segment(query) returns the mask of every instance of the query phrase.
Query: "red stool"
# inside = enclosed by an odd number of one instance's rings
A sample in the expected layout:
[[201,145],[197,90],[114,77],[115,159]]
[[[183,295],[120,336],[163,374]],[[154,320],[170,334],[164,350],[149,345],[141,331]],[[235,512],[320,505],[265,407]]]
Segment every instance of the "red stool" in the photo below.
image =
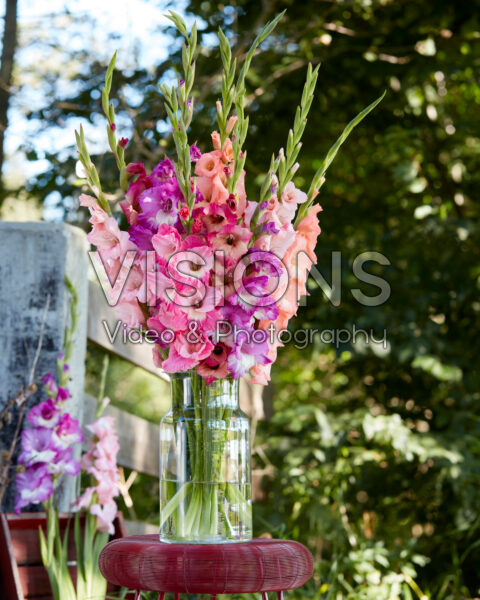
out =
[[313,572],[313,557],[307,548],[298,542],[259,538],[248,542],[225,544],[173,544],[161,543],[156,535],[141,535],[114,540],[105,546],[99,558],[99,566],[103,575],[109,582],[137,591],[136,598],[140,598],[140,590],[159,592],[158,600],[163,600],[166,593],[174,593],[176,600],[180,598],[180,594],[210,594],[213,600],[220,594],[247,593],[262,593],[262,599],[267,599],[268,592],[277,592],[279,600],[283,599],[283,591],[300,587],[309,580]]

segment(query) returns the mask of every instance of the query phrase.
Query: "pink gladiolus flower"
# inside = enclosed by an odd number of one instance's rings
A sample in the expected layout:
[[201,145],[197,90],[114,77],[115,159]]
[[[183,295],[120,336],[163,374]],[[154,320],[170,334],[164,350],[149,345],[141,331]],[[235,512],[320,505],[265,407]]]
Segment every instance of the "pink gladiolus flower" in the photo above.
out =
[[188,318],[184,311],[183,311],[172,302],[161,303],[158,314],[148,319],[148,327],[157,331],[160,333],[166,329],[170,329],[176,331],[184,331],[187,327]]
[[80,205],[88,208],[91,215],[89,222],[93,225],[100,225],[104,223],[108,218],[108,214],[99,206],[97,199],[91,196],[84,194],[82,194],[79,199]]
[[77,510],[85,509],[89,508],[94,494],[95,488],[89,486],[84,492],[77,500],[74,504],[74,508]]
[[124,257],[128,249],[132,247],[129,238],[129,232],[121,231],[116,220],[112,217],[108,217],[103,223],[93,225],[92,232],[88,234],[88,240],[98,248],[102,254],[109,258],[115,259]]
[[111,502],[103,507],[98,504],[92,505],[90,509],[91,514],[97,516],[97,526],[99,531],[106,532],[113,536],[115,530],[114,529],[113,522],[116,516],[117,512],[117,506],[115,502]]
[[108,436],[112,435],[113,430],[115,422],[115,418],[110,416],[103,416],[91,424],[85,427],[96,436],[100,440]]
[[258,384],[264,386],[266,386],[270,380],[271,364],[267,365],[255,365],[252,369],[252,373],[253,375],[249,382],[252,384]]
[[190,341],[188,334],[179,334],[175,340],[174,344],[180,356],[194,360],[197,362],[208,357],[212,351],[214,347],[210,340],[202,335],[198,335],[198,341]]
[[209,241],[214,249],[225,251],[232,259],[236,260],[242,257],[248,250],[248,242],[252,236],[252,232],[246,228],[235,225],[226,225],[218,233],[209,235]]
[[197,366],[201,360],[209,356],[214,347],[212,343],[206,338],[199,334],[197,343],[189,341],[188,334],[181,334],[176,336],[173,346],[171,346],[168,358],[162,364],[163,369],[169,373],[175,373],[191,369]]
[[207,385],[208,385],[217,379],[222,379],[227,377],[229,372],[228,371],[227,361],[226,360],[222,363],[218,364],[210,364],[208,358],[199,364],[197,368],[198,374],[204,378]]
[[297,232],[305,237],[307,241],[307,250],[309,254],[314,255],[317,239],[321,232],[318,220],[317,214],[322,211],[322,207],[319,205],[313,205],[308,210],[307,215],[299,224],[297,228]]
[[[117,304],[117,314],[129,328],[150,328],[154,343],[153,363],[171,373],[194,369],[209,383],[218,378],[231,375],[236,379],[249,371],[256,382],[266,384],[278,344],[240,342],[229,332],[223,337],[217,330],[218,320],[244,329],[249,340],[272,323],[282,330],[298,309],[297,295],[306,293],[307,271],[296,273],[296,255],[304,251],[315,261],[315,246],[320,229],[316,217],[319,207],[310,208],[306,217],[295,230],[293,222],[299,206],[308,199],[290,180],[279,197],[279,178],[272,176],[261,204],[247,200],[244,169],[239,174],[233,187],[232,180],[235,170],[234,146],[237,117],[230,117],[224,142],[218,132],[212,132],[213,151],[202,154],[194,144],[189,149],[195,172],[180,188],[178,168],[168,159],[163,159],[148,175],[142,162],[129,164],[125,170],[131,182],[121,204],[129,223],[128,232],[120,230],[116,221],[99,208],[97,199],[83,195],[80,202],[90,210],[92,229],[88,239],[98,247],[111,283],[116,279],[115,302],[121,285],[122,294]],[[105,507],[113,496],[109,487],[116,473],[111,461],[118,448],[107,439],[106,443],[100,440],[82,457],[82,463],[97,480],[97,492],[84,500]],[[283,259],[278,270],[268,261],[254,259],[254,255],[261,253]],[[129,249],[138,251],[128,267],[122,267],[122,260]],[[41,424],[49,423],[48,407],[44,405],[42,416],[31,414]],[[182,191],[185,184],[195,197],[192,207]],[[192,325],[198,330],[199,340],[193,341],[187,337]],[[215,347],[212,340],[223,342]],[[292,173],[300,166],[295,163]]]
[[113,531],[113,521],[116,515],[117,507],[114,498],[119,495],[118,480],[118,470],[116,459],[119,448],[118,438],[114,428],[115,418],[105,415],[86,427],[92,434],[89,440],[89,450],[81,457],[81,466],[89,473],[93,475],[97,485],[87,488],[75,504],[76,509],[89,508],[90,512],[97,517],[97,526],[102,531]]
[[222,229],[226,225],[236,225],[237,217],[232,211],[227,204],[219,205],[213,202],[207,206],[203,212],[202,220],[206,228],[208,233],[216,232]]
[[280,220],[284,223],[290,223],[293,219],[298,206],[307,200],[307,194],[296,188],[292,182],[288,182],[282,194],[281,201],[276,212]]
[[120,318],[128,327],[135,328],[140,328],[145,322],[145,317],[138,303],[137,299],[130,300],[120,299],[115,309]]
[[156,234],[151,238],[153,247],[157,253],[161,262],[166,262],[170,257],[173,254],[179,250],[181,243],[181,239],[180,235],[176,229],[166,224],[160,225]]
[[198,291],[192,296],[183,299],[184,305],[182,309],[187,315],[188,322],[201,322],[202,328],[209,331],[215,327],[215,323],[219,316],[215,308],[220,299],[218,292],[216,297],[215,291],[212,287],[208,287],[201,291]]
[[[209,278],[210,272],[213,266],[213,252],[211,248],[205,245],[201,245],[189,247],[189,244],[184,244],[181,251],[174,254],[168,262],[168,266],[167,273],[178,283],[182,283],[197,289],[203,289],[203,286],[198,285],[198,281],[205,281]],[[193,290],[189,290],[189,295],[191,295]]]
[[203,227],[202,221],[200,219],[196,218],[193,223],[192,227],[192,231],[194,234],[198,233],[202,231]]

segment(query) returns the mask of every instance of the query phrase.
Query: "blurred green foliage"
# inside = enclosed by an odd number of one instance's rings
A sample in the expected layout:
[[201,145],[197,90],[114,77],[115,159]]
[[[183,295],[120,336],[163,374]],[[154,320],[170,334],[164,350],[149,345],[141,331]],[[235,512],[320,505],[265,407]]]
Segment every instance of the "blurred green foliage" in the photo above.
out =
[[[317,268],[330,280],[332,251],[342,252],[342,299],[334,308],[313,280],[307,306],[301,309],[291,329],[364,329],[381,338],[385,329],[389,346],[344,342],[337,347],[316,341],[301,351],[290,344],[281,351],[274,371],[274,418],[259,425],[255,465],[271,474],[263,479],[264,499],[255,506],[256,531],[294,537],[308,544],[316,558],[316,576],[306,589],[289,597],[336,600],[432,598],[442,600],[473,598],[480,594],[480,368],[480,239],[478,202],[480,139],[480,31],[478,2],[390,0],[263,0],[240,0],[228,6],[208,0],[190,0],[187,10],[200,18],[200,40],[205,45],[198,59],[197,112],[190,136],[206,151],[219,89],[219,54],[211,39],[219,24],[229,34],[241,56],[260,24],[284,8],[289,11],[275,33],[256,56],[247,83],[251,126],[247,146],[248,192],[253,199],[272,152],[283,146],[300,96],[308,61],[321,62],[318,89],[306,132],[296,184],[306,188],[321,159],[346,122],[387,88],[387,97],[351,136],[332,168],[319,199],[324,207]],[[135,116],[136,124],[127,159],[154,162],[169,148],[164,112],[155,85],[158,78],[170,76],[179,60],[177,40],[170,59],[147,72],[139,70],[115,76],[112,96],[129,83],[143,96],[131,107],[123,94],[116,113]],[[96,121],[101,110],[93,92],[100,89],[105,66],[93,62],[91,72],[78,83],[80,93],[35,115],[54,122],[76,115]],[[366,268],[389,281],[392,295],[381,307],[362,306],[351,294],[356,287],[373,296],[377,288],[357,282],[351,263],[363,251],[382,252],[391,266]],[[58,188],[64,198],[77,194],[73,156],[67,160],[49,157],[51,168],[30,183],[29,194],[39,198]],[[99,160],[106,186],[116,193],[113,160],[107,156]],[[149,413],[148,394],[143,398],[141,412]]]

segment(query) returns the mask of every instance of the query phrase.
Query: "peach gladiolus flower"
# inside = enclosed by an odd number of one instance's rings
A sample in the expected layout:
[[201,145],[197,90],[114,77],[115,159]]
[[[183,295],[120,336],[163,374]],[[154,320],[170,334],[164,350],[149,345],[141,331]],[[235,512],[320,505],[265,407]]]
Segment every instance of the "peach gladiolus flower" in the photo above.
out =
[[228,121],[226,129],[226,133],[229,134],[232,132],[236,122],[237,122],[238,118],[237,116],[231,116]]
[[201,176],[211,177],[215,176],[218,172],[223,170],[223,164],[221,160],[222,151],[216,150],[211,152],[203,154],[200,159],[196,162],[195,167],[195,174]]
[[211,135],[213,145],[216,151],[217,150],[221,150],[221,139],[219,134],[217,131],[213,131]]
[[312,257],[314,256],[317,239],[321,232],[318,219],[317,214],[323,210],[320,205],[313,205],[308,210],[307,215],[299,224],[297,228],[298,234],[303,235],[307,242],[307,251]]
[[228,163],[232,161],[233,159],[233,147],[230,138],[226,138],[223,148],[223,152],[222,157],[224,161],[224,162]]
[[229,194],[228,189],[224,185],[219,175],[215,175],[212,180],[212,187],[211,198],[212,202],[220,205],[225,203],[227,201]]

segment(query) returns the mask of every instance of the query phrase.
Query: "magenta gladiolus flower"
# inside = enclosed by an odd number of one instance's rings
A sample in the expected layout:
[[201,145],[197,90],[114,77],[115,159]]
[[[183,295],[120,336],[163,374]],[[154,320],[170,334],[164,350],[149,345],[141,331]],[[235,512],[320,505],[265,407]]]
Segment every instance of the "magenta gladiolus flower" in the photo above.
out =
[[30,504],[36,504],[47,501],[53,492],[53,485],[51,476],[44,464],[32,466],[23,473],[19,473],[15,479],[17,490],[17,495],[15,501],[15,511],[18,515],[22,509]]
[[190,155],[191,161],[196,161],[200,159],[202,155],[201,151],[200,150],[196,145],[192,145],[190,148]]
[[153,177],[162,181],[173,178],[175,175],[175,167],[170,159],[166,158],[154,167],[152,174]]
[[138,224],[155,232],[160,224],[174,225],[178,219],[178,206],[180,195],[180,189],[176,180],[169,180],[159,185],[144,191],[139,198],[139,203],[142,211],[138,218]]
[[61,417],[55,431],[56,439],[61,446],[65,447],[70,446],[73,444],[82,442],[85,437],[77,419],[73,419],[68,413],[64,413]]
[[60,418],[60,411],[51,398],[33,407],[28,414],[27,419],[32,426],[37,427],[52,428],[57,424]]
[[63,402],[67,400],[70,396],[71,395],[68,389],[67,388],[63,388],[59,386],[57,390],[56,400],[59,402]]
[[129,163],[126,167],[126,173],[131,176],[139,175],[143,177],[147,176],[146,175],[145,167],[143,163],[142,162],[139,162],[135,163]]
[[43,377],[43,382],[47,392],[53,395],[56,393],[57,387],[55,382],[53,373],[49,373]]

